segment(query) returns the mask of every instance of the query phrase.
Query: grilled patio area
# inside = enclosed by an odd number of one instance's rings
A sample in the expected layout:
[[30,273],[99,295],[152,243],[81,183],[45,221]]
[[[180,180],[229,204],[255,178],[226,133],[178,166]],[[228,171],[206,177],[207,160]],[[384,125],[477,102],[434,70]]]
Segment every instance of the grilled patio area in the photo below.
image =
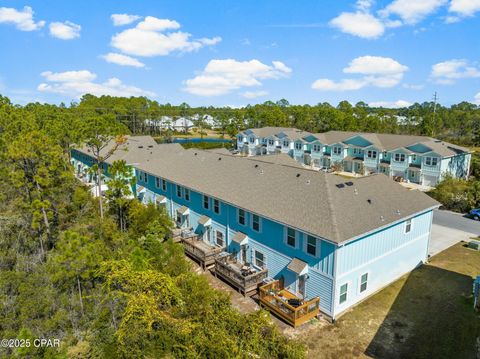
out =
[[319,304],[320,298],[316,297],[310,300],[305,301],[286,289],[282,288],[279,281],[275,280],[259,288],[259,297],[261,305],[269,309],[269,310],[295,328],[300,325],[318,316],[319,312]]
[[232,254],[227,253],[223,253],[215,258],[215,276],[220,277],[236,288],[241,293],[246,296],[257,291],[259,284],[267,277],[268,271],[265,267],[259,271],[250,265],[246,265],[238,261]]

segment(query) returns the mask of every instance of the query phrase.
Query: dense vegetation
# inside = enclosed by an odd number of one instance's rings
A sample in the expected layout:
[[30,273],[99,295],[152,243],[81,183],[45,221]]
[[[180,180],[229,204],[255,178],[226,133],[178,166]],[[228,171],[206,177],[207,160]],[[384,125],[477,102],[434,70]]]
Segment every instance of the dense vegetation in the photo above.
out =
[[166,214],[152,205],[144,206],[134,199],[126,199],[129,189],[124,162],[116,162],[112,171],[113,178],[104,204],[91,197],[90,192],[74,178],[69,162],[69,150],[75,143],[86,142],[92,148],[100,148],[108,137],[129,132],[111,113],[49,105],[31,104],[24,107],[13,106],[7,98],[0,97],[0,254],[0,338],[15,338],[27,340],[37,338],[61,339],[60,348],[0,348],[0,357],[57,358],[135,358],[139,357],[220,358],[243,357],[280,358],[301,358],[306,354],[303,346],[282,336],[264,311],[243,315],[233,308],[227,295],[211,288],[204,277],[193,272],[184,257],[182,247],[168,239],[171,223]]

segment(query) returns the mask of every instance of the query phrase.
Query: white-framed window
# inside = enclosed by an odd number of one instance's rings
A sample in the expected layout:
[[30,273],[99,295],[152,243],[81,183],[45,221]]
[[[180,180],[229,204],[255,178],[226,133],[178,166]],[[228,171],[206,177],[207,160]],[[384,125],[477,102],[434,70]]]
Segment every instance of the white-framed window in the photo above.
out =
[[353,150],[353,154],[360,155],[364,154],[363,153],[363,150],[359,148],[354,148]]
[[190,190],[186,188],[184,188],[184,196],[185,200],[190,201]]
[[317,240],[315,237],[308,235],[307,234],[305,249],[305,251],[309,254],[313,256],[317,256]]
[[143,172],[141,171],[139,171],[138,174],[139,181],[143,181]]
[[160,188],[161,184],[161,182],[160,178],[156,177],[155,178],[155,186],[156,188]]
[[258,267],[262,268],[266,266],[266,256],[261,252],[257,250],[255,250],[254,253],[254,265]]
[[284,140],[283,143],[283,147],[289,147],[289,141],[288,140]]
[[213,199],[213,209],[214,213],[219,214],[220,214],[220,201],[217,199]]
[[148,183],[148,174],[146,173],[144,173],[144,182],[147,183]]
[[238,209],[238,217],[237,219],[239,224],[241,225],[245,225],[246,223],[246,215],[245,210],[241,209]]
[[415,162],[417,160],[417,156],[418,155],[414,154],[412,156],[412,162]]
[[223,232],[216,230],[215,233],[215,241],[218,246],[223,247],[225,245],[224,236]]
[[182,187],[178,185],[176,185],[176,193],[177,197],[182,198]]
[[285,240],[286,244],[292,247],[296,248],[296,232],[293,228],[287,227],[286,230],[286,236]]
[[243,136],[241,135],[238,136],[238,141],[241,142],[243,142]]
[[333,154],[340,155],[342,151],[342,147],[338,146],[334,146],[333,149]]
[[360,293],[361,293],[367,290],[368,282],[368,273],[365,273],[361,275],[360,280]]
[[162,179],[161,182],[162,186],[162,190],[165,191],[167,190],[167,185],[166,180]]
[[317,144],[314,144],[313,147],[313,151],[316,152],[320,152],[321,150],[321,145]]
[[299,143],[295,143],[295,149],[297,150],[301,150],[303,146],[302,147],[302,143],[298,142]]
[[250,141],[251,144],[254,144],[255,142],[255,137],[250,137],[249,141]]
[[425,160],[425,164],[428,166],[437,166],[438,162],[438,158],[434,157],[426,157]]
[[252,214],[252,220],[251,225],[253,230],[257,232],[260,232],[261,230],[261,219],[258,215],[254,214]]
[[341,304],[347,301],[348,289],[348,283],[344,283],[344,284],[340,286],[339,299],[339,304]]
[[203,208],[208,210],[210,207],[210,200],[208,196],[204,195],[203,196]]
[[404,162],[405,160],[405,154],[401,153],[395,153],[394,160],[394,161],[399,162]]
[[268,142],[269,145],[272,146],[274,145],[274,140],[273,139],[269,139]]
[[372,159],[376,159],[377,157],[377,151],[372,150],[368,150],[367,153],[367,157]]
[[405,233],[407,233],[411,232],[412,228],[412,219],[409,219],[405,221]]

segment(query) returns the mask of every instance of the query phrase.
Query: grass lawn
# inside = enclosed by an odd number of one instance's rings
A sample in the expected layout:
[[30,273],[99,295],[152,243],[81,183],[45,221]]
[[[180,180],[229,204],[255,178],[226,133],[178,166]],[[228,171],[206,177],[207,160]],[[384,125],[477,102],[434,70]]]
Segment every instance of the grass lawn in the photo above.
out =
[[346,358],[359,357],[392,358],[475,358],[480,348],[480,313],[473,313],[472,278],[480,273],[480,253],[466,248],[460,243],[433,257],[430,263],[417,269],[363,302],[344,315],[333,325],[322,325],[303,331],[297,336],[308,346],[308,358]]

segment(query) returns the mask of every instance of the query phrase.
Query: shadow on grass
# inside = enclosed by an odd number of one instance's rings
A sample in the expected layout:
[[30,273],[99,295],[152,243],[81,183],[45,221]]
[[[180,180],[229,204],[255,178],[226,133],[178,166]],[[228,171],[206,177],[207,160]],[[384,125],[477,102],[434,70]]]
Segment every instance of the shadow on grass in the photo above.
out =
[[411,273],[398,295],[385,319],[364,353],[375,358],[476,358],[476,341],[480,334],[480,316],[473,311],[472,286],[472,278],[468,276],[429,265],[424,265]]

